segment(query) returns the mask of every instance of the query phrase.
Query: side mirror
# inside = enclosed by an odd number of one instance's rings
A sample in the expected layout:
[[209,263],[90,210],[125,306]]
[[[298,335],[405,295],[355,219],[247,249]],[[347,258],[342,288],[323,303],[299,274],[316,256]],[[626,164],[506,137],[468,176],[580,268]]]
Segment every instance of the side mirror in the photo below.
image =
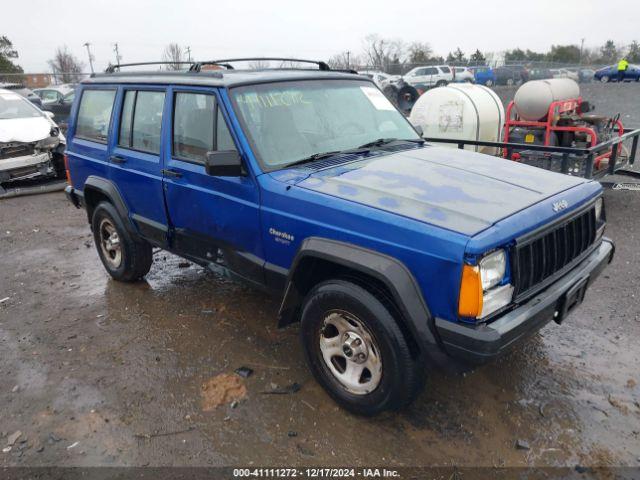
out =
[[53,112],[49,111],[43,111],[43,112],[49,119],[53,119],[55,115]]
[[206,153],[205,170],[208,175],[217,176],[240,176],[244,174],[240,154],[235,150],[226,150],[222,151],[210,151]]

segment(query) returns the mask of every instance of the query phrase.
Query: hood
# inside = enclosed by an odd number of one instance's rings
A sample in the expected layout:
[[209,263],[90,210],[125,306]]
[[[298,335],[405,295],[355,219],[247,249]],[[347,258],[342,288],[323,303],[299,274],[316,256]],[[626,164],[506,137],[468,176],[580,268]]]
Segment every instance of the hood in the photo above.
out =
[[393,213],[468,235],[476,234],[504,218],[556,194],[588,181],[584,179],[555,173],[487,155],[457,149],[429,146],[370,158],[326,169],[296,178],[292,170],[283,171],[282,181],[291,180],[299,187],[319,192]]
[[0,143],[20,142],[29,143],[38,141],[43,139],[49,137],[52,126],[52,124],[47,117],[43,116],[41,117],[21,118],[0,120]]

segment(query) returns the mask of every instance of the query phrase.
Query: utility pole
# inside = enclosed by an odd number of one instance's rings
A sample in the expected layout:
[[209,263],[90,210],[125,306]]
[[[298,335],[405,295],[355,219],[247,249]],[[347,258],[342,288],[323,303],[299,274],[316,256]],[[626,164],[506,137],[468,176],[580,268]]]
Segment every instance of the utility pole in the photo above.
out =
[[93,61],[93,57],[90,50],[90,45],[92,45],[88,42],[82,45],[85,46],[87,50],[89,61],[91,71],[92,75],[94,72]]
[[350,67],[350,53],[351,53],[350,51],[346,51],[347,59],[347,69],[351,68]]
[[580,55],[579,59],[579,63],[582,64],[583,51],[584,47],[585,38],[582,38],[581,40]]
[[191,49],[188,45],[185,49],[188,56],[188,62],[191,62]]
[[120,57],[118,43],[116,43],[118,42],[114,43],[114,50],[116,58],[116,65],[119,65],[120,63],[121,55]]

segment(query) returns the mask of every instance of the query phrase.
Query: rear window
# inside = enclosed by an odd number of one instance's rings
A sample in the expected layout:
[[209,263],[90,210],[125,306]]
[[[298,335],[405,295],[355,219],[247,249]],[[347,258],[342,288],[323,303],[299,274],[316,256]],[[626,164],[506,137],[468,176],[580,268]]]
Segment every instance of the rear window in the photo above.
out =
[[82,95],[76,128],[76,136],[100,142],[105,143],[107,139],[112,110],[115,97],[115,90],[85,90]]

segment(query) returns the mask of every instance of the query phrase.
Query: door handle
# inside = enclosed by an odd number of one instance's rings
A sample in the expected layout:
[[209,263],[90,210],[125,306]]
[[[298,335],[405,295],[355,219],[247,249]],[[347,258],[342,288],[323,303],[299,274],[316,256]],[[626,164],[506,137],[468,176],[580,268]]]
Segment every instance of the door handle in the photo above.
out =
[[164,175],[163,176],[176,178],[180,178],[183,176],[182,173],[179,172],[174,170],[168,169],[164,169],[160,172]]
[[117,155],[112,155],[110,158],[110,159],[112,163],[121,164],[126,163],[126,159],[124,157]]

